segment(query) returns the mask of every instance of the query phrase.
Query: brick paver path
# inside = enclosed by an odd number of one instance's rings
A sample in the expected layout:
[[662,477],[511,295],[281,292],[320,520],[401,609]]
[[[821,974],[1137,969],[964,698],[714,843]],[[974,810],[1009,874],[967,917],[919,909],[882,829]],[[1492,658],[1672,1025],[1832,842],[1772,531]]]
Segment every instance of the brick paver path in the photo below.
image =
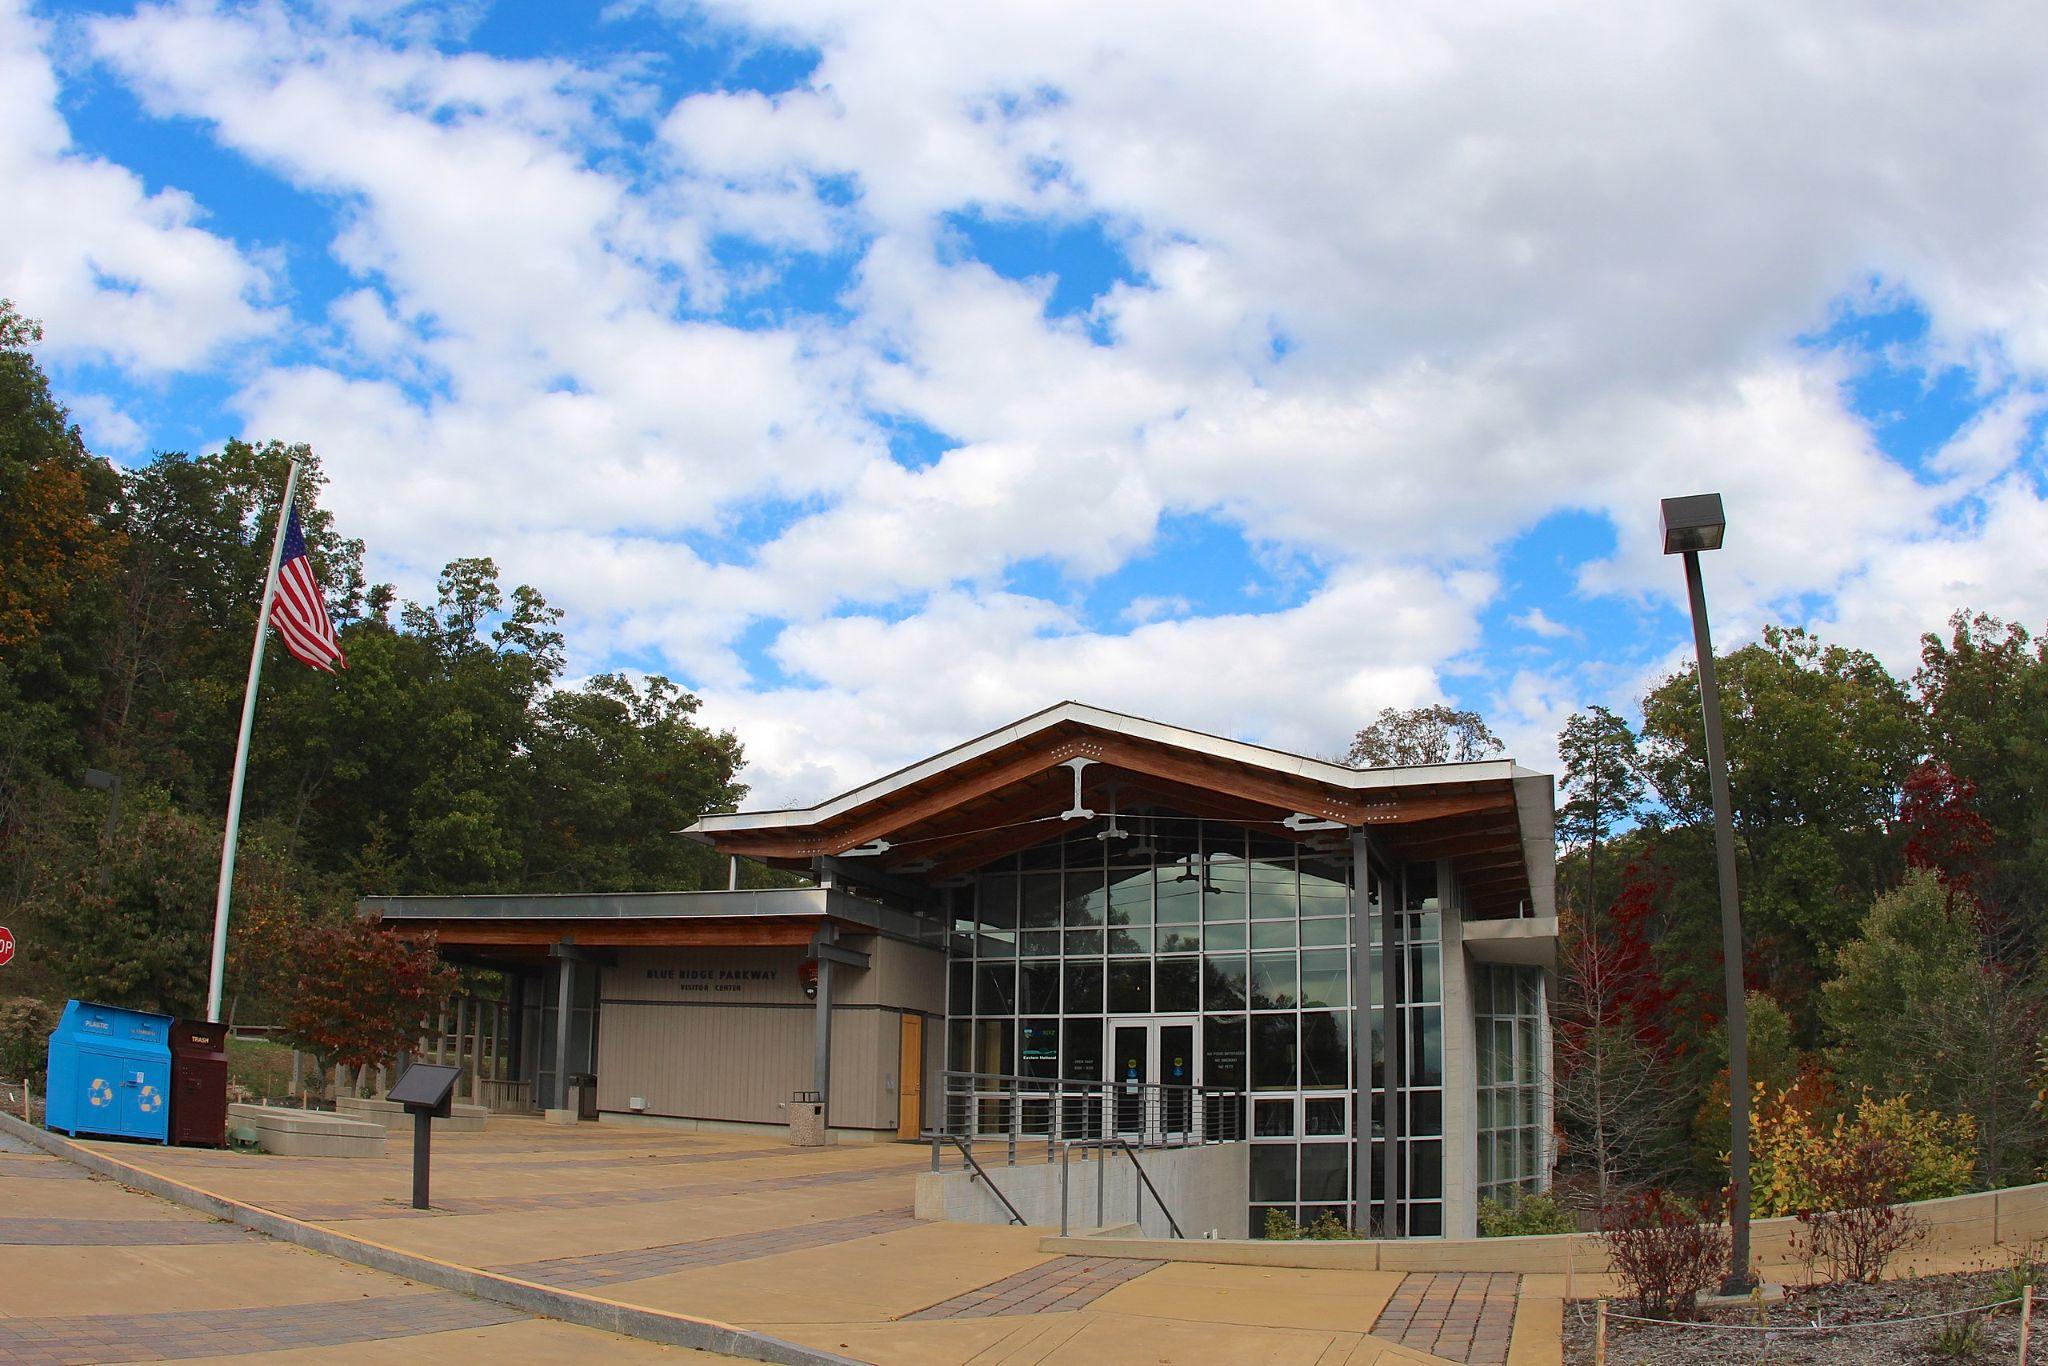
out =
[[1116,1287],[1163,1265],[1161,1261],[1065,1256],[1005,1278],[906,1316],[914,1320],[981,1317],[1066,1311],[1082,1308]]
[[723,1265],[841,1243],[911,1227],[918,1223],[907,1210],[857,1216],[682,1243],[498,1266],[491,1269],[523,1279],[566,1288],[584,1289],[657,1276],[694,1267]]
[[1506,1361],[1519,1288],[1519,1276],[1505,1273],[1413,1273],[1406,1275],[1381,1312],[1372,1331],[1373,1335],[1456,1361],[1494,1366]]
[[191,1220],[126,1220],[43,1218],[0,1218],[0,1245],[61,1246],[186,1245],[245,1241],[252,1236],[240,1227],[220,1222]]
[[444,1291],[420,1294],[272,1307],[48,1318],[0,1318],[0,1363],[88,1363],[183,1359],[302,1348],[327,1347],[507,1323],[527,1317],[516,1310]]

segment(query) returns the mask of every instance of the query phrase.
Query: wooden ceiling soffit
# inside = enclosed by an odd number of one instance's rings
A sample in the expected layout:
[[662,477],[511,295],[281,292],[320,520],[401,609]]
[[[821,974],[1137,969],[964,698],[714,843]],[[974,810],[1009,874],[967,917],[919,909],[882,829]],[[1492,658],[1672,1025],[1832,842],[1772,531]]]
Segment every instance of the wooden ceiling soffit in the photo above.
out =
[[[1015,853],[1058,835],[1068,825],[1055,821],[1039,821],[1026,826],[993,832],[968,844],[957,846],[938,862],[928,875],[935,877],[953,876],[982,866],[996,859]],[[1076,821],[1073,828],[1077,828],[1082,824]]]
[[1511,853],[1518,862],[1521,856],[1518,835],[1511,829],[1490,832],[1478,831],[1445,838],[1412,838],[1389,842],[1389,850],[1404,860],[1432,860],[1442,858],[1459,858],[1496,852]]

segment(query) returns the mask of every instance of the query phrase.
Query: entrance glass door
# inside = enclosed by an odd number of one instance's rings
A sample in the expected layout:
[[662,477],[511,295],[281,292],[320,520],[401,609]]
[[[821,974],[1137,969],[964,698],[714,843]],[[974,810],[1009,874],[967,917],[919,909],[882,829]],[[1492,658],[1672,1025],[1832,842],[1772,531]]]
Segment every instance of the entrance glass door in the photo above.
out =
[[1193,1087],[1200,1083],[1200,1062],[1196,1017],[1158,1017],[1111,1021],[1112,1056],[1116,1079],[1115,1110],[1118,1135],[1140,1142],[1157,1142],[1168,1136],[1180,1137],[1191,1131],[1196,1121]]

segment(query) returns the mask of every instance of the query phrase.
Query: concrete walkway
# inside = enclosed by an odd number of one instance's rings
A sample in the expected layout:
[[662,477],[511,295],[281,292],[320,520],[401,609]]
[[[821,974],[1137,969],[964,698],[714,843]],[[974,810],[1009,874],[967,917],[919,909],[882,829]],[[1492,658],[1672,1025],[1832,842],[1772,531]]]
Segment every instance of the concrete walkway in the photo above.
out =
[[[1304,1366],[1439,1361],[1542,1363],[1558,1361],[1556,1314],[1521,1315],[1546,1329],[1527,1336],[1515,1312],[1517,1277],[1487,1278],[1477,1289],[1420,1285],[1399,1273],[1147,1262],[1041,1252],[1043,1230],[918,1222],[909,1217],[916,1174],[929,1166],[929,1150],[892,1144],[800,1150],[760,1137],[588,1124],[566,1128],[495,1116],[484,1133],[435,1135],[433,1212],[409,1209],[409,1136],[395,1131],[386,1160],[306,1159],[103,1143],[93,1149],[177,1181],[409,1252],[657,1309],[712,1318],[858,1359],[881,1363],[1300,1363]],[[409,1339],[414,1350],[447,1332],[511,1334],[518,1323],[441,1329]],[[264,1351],[271,1328],[255,1320],[227,1325]],[[220,1256],[247,1250],[194,1244],[177,1253]],[[269,1302],[236,1302],[183,1308],[256,1309]],[[120,1309],[162,1313],[175,1305],[148,1301]],[[311,1257],[333,1275],[372,1276]],[[4,1188],[64,1185],[62,1181],[14,1180]],[[47,1208],[37,1218],[88,1217]]]
[[0,1156],[0,1363],[114,1362],[228,1357],[348,1361],[493,1359],[507,1363],[679,1359],[720,1360],[707,1354],[670,1351],[628,1338],[539,1319],[508,1308],[417,1285],[252,1234],[86,1174],[70,1163],[11,1142]]

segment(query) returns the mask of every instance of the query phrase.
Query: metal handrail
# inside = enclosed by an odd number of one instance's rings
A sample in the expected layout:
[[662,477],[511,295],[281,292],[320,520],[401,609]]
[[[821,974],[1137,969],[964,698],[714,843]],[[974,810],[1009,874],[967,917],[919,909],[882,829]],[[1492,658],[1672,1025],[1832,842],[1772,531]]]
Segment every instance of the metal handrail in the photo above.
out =
[[1105,1226],[1104,1195],[1104,1173],[1107,1152],[1113,1147],[1121,1151],[1131,1162],[1138,1180],[1134,1188],[1134,1222],[1142,1232],[1143,1198],[1148,1189],[1167,1220],[1172,1237],[1185,1240],[1186,1235],[1142,1165],[1135,1149],[1123,1138],[1070,1140],[1062,1145],[1061,1166],[1061,1208],[1060,1231],[1062,1238],[1069,1235],[1069,1193],[1071,1152],[1075,1147],[1094,1148],[1100,1155],[1097,1159],[1097,1228]]
[[970,1146],[977,1141],[1004,1141],[1007,1165],[1015,1165],[1020,1145],[1043,1138],[1048,1162],[1061,1141],[1120,1138],[1136,1147],[1167,1148],[1238,1140],[1244,1137],[1246,1096],[1242,1092],[1153,1082],[1024,1076],[948,1070],[938,1074],[943,1099],[936,1123],[924,1132],[933,1141],[932,1170],[940,1170],[941,1139]]
[[1010,1216],[1011,1222],[1019,1226],[1027,1226],[1021,1214],[995,1183],[972,1153],[969,1145],[956,1137],[951,1140],[960,1150],[964,1159],[987,1188],[1004,1206]]

